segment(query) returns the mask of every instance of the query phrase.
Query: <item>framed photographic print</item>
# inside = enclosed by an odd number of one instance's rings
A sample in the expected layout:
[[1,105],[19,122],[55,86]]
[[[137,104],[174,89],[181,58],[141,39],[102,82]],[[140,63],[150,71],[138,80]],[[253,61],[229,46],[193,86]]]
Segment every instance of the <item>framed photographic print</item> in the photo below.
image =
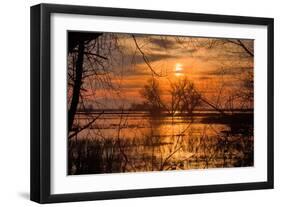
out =
[[31,7],[31,200],[42,203],[77,201],[202,193],[273,188],[273,19],[267,18],[218,15],[110,8],[46,4],[41,4]]

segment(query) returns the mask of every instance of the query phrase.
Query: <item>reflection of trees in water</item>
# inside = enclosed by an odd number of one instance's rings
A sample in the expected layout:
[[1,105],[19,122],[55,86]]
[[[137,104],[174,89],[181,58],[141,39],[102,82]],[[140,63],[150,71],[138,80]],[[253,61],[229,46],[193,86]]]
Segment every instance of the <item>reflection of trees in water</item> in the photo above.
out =
[[239,133],[232,132],[230,126],[228,130],[217,131],[215,124],[202,124],[203,128],[195,128],[192,120],[185,120],[185,126],[177,130],[176,123],[172,124],[170,128],[165,132],[162,125],[164,122],[165,117],[159,118],[150,118],[148,130],[142,133],[137,131],[133,137],[127,138],[125,134],[121,131],[129,127],[126,115],[120,115],[120,121],[115,128],[118,132],[116,137],[105,137],[102,139],[96,139],[88,138],[71,142],[69,149],[69,174],[81,174],[127,172],[150,171],[157,171],[183,169],[196,169],[226,167],[240,167],[253,165],[253,135],[249,132],[253,130],[245,125],[244,132],[240,131]]
[[[194,152],[193,158],[189,160],[190,164],[192,165],[196,164],[195,168],[226,167],[232,167],[253,166],[253,137],[249,136],[245,136],[240,134],[236,135],[232,135],[227,133],[220,133],[213,136],[209,136],[206,132],[206,126],[203,131],[201,135],[197,137],[193,136],[189,137],[188,141],[188,145],[189,151]],[[192,163],[194,159],[196,163]]]

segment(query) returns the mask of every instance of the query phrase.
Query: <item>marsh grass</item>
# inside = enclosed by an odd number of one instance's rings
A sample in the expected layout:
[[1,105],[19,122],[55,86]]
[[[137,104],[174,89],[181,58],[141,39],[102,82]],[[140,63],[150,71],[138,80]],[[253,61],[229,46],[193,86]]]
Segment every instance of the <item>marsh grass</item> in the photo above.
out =
[[94,139],[88,138],[72,140],[68,142],[68,174],[72,175],[83,174],[113,173],[128,172],[154,171],[177,170],[216,168],[237,167],[253,166],[254,157],[252,128],[244,128],[244,131],[224,131],[211,135],[207,133],[208,127],[211,129],[212,125],[207,125],[200,133],[196,133],[190,128],[185,134],[178,134],[172,137],[172,141],[167,141],[160,136],[154,133],[153,128],[148,134],[128,139],[123,138],[120,133],[118,137],[99,139]]

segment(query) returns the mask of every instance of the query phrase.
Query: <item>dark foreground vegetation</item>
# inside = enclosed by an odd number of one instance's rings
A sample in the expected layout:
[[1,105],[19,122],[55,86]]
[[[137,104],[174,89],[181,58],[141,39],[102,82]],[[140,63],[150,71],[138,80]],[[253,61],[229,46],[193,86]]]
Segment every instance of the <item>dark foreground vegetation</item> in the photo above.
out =
[[[145,135],[140,135],[132,139],[127,139],[120,137],[107,137],[103,139],[95,139],[88,137],[81,139],[73,139],[69,141],[68,154],[69,158],[68,167],[68,173],[72,175],[77,174],[117,173],[122,172],[161,171],[166,170],[220,168],[253,166],[254,156],[253,149],[254,145],[253,140],[253,114],[248,114],[242,116],[234,115],[233,119],[219,116],[206,117],[201,120],[205,126],[202,131],[198,132],[192,128],[192,120],[189,127],[182,133],[171,134],[168,139],[152,132],[157,129],[153,129]],[[208,133],[208,129],[212,129],[213,125],[221,121],[228,126],[228,130],[223,130],[212,134]],[[206,124],[207,120],[211,122]]]

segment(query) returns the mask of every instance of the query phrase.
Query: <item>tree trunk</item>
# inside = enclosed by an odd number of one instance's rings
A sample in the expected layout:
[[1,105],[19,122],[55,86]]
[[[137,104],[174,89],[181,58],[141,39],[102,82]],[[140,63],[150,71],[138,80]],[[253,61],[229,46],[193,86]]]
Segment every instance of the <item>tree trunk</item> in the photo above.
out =
[[71,104],[70,107],[68,111],[68,135],[71,130],[72,131],[74,118],[76,113],[79,101],[81,85],[82,85],[82,78],[83,68],[84,54],[84,50],[85,46],[84,45],[84,41],[80,40],[78,44],[78,58],[76,64],[75,79],[73,88]]

